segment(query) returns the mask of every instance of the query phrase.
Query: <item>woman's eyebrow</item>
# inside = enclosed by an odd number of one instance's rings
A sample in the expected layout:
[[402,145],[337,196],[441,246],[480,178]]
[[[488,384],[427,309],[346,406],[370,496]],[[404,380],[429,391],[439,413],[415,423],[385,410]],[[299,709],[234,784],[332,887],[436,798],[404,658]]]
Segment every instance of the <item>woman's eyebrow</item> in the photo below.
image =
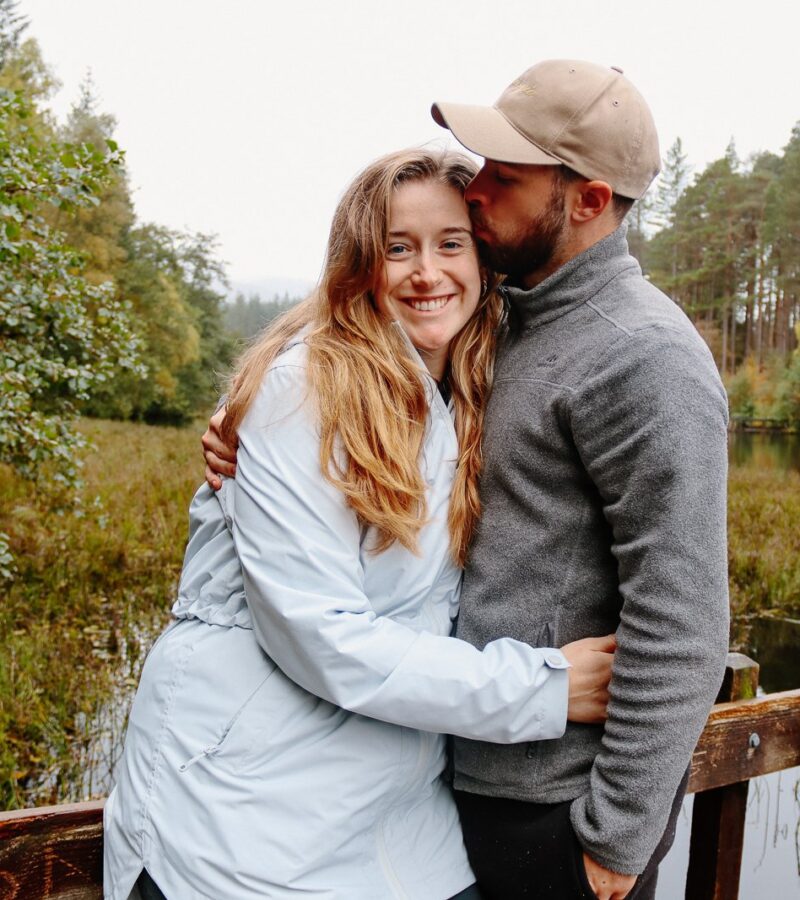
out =
[[[441,229],[439,233],[446,234],[456,233],[470,235],[472,233],[471,228],[464,226],[448,226]],[[401,237],[409,237],[413,233],[403,230],[390,230],[388,233],[388,237],[396,238]]]

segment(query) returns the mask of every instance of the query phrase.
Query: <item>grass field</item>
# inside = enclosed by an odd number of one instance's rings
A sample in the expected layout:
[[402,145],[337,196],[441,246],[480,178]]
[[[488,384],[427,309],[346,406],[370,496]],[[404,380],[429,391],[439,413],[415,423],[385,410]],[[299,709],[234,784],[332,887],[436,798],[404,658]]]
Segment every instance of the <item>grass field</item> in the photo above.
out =
[[[86,420],[80,426],[96,447],[87,453],[79,506],[51,509],[51,503],[6,471],[0,485],[0,530],[9,534],[19,574],[14,584],[0,587],[0,776],[0,809],[78,799],[106,791],[109,768],[119,750],[128,697],[135,685],[144,650],[167,617],[178,578],[186,535],[188,501],[203,477],[198,438],[204,425],[186,429],[156,428],[138,424]],[[731,469],[729,530],[732,609],[739,623],[765,607],[791,608],[800,605],[800,474],[735,468]]]
[[97,756],[98,747],[111,756],[108,716],[101,713],[110,692],[129,687],[138,673],[139,649],[166,618],[180,571],[187,528],[187,503],[203,476],[198,437],[203,427],[179,429],[86,419],[80,427],[96,447],[86,453],[79,507],[49,509],[49,501],[6,471],[0,485],[0,530],[9,533],[19,575],[12,584],[1,587],[0,628],[0,808],[70,800],[86,758]]
[[773,469],[743,468],[733,466],[729,471],[729,571],[732,615],[738,619],[769,609],[800,612],[800,471],[779,472]]

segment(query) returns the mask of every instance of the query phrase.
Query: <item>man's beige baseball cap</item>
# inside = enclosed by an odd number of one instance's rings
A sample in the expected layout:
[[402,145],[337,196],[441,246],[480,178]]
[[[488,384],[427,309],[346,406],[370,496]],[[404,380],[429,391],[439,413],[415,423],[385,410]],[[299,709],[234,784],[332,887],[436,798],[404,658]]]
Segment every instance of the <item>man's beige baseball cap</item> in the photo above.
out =
[[507,88],[492,108],[451,103],[434,103],[432,114],[437,123],[449,129],[460,143],[473,152],[491,160],[510,163],[553,165],[564,164],[588,179],[606,181],[618,195],[634,199],[641,197],[660,170],[660,157],[657,133],[651,113],[643,97],[624,76],[621,69],[576,60],[546,60],[528,69]]

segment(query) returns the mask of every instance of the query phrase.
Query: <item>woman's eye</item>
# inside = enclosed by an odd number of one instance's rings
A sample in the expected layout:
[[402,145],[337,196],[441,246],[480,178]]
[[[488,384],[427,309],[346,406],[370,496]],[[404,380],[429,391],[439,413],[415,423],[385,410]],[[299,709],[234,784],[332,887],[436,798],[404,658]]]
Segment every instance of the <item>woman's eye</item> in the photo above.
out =
[[442,243],[442,248],[446,250],[458,250],[463,248],[464,244],[457,240],[449,240]]
[[387,255],[392,256],[401,256],[408,252],[408,248],[403,245],[399,244],[391,244],[387,249]]

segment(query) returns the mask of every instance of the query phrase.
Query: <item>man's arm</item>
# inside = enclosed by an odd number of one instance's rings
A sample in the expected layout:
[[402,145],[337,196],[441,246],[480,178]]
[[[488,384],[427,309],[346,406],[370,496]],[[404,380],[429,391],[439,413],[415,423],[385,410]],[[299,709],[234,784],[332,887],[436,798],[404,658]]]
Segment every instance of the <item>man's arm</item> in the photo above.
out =
[[647,333],[622,336],[597,363],[572,402],[571,417],[574,437],[588,473],[597,488],[612,535],[611,551],[616,558],[622,604],[608,714],[602,745],[591,772],[589,791],[572,804],[572,821],[580,841],[592,859],[613,872],[641,873],[663,833],[671,805],[713,701],[723,673],[728,640],[726,525],[727,405],[712,358],[693,335],[665,328],[651,328]]

